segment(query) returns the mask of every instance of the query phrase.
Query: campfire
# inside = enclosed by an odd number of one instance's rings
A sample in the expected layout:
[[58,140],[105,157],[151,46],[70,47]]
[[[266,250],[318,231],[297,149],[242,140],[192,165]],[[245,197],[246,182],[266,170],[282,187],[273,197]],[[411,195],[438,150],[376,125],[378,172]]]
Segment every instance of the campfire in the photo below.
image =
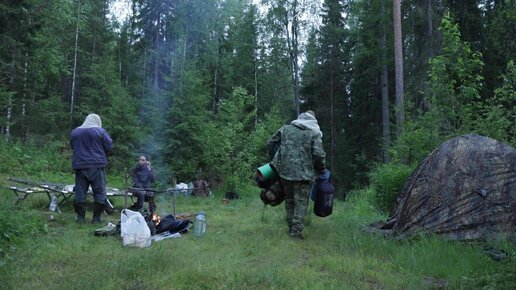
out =
[[159,215],[154,212],[153,214],[152,212],[151,220],[155,223],[153,224],[157,225],[159,224],[161,220]]

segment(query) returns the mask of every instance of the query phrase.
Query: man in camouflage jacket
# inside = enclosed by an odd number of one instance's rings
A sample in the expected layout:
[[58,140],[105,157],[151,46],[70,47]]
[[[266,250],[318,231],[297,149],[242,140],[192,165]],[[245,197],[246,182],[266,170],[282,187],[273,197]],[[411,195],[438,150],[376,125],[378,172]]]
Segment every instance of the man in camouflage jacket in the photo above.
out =
[[267,142],[269,146],[274,146],[274,144],[280,144],[279,148],[272,160],[271,164],[276,170],[281,179],[281,183],[285,194],[285,199],[286,217],[290,236],[294,239],[303,239],[302,232],[304,228],[304,223],[307,212],[310,189],[310,183],[314,180],[316,176],[325,170],[325,153],[322,144],[322,135],[313,111],[307,111],[299,115],[297,119],[292,121],[291,124],[281,127]]

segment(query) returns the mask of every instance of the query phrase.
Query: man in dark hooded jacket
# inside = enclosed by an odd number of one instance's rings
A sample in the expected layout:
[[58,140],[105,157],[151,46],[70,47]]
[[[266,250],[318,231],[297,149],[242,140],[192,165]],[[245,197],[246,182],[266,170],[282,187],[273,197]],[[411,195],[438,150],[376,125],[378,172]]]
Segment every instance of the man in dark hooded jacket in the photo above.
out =
[[89,187],[91,186],[94,201],[93,206],[93,214],[92,223],[101,223],[100,217],[105,208],[106,198],[106,177],[104,169],[107,164],[107,155],[112,149],[113,142],[110,136],[106,130],[102,128],[101,118],[96,114],[89,114],[82,125],[72,130],[70,144],[73,151],[72,162],[72,166],[75,172],[75,195],[74,208],[77,215],[76,221],[80,223],[85,223],[85,207],[86,197]]
[[285,199],[286,217],[290,236],[294,239],[303,239],[302,233],[308,206],[310,188],[310,184],[315,178],[319,174],[325,171],[325,154],[322,144],[322,133],[319,127],[313,111],[307,111],[299,115],[297,119],[292,121],[291,124],[281,127],[268,141],[269,146],[273,146],[279,144],[279,148],[272,159],[271,164],[276,170],[281,179],[281,183],[285,194]]
[[133,185],[131,191],[137,198],[136,203],[131,206],[131,210],[142,210],[145,201],[149,201],[149,210],[152,214],[155,210],[156,206],[154,199],[154,192],[149,190],[152,184],[155,180],[155,175],[150,163],[145,156],[141,155],[139,158],[138,162],[131,172],[131,176],[133,180]]

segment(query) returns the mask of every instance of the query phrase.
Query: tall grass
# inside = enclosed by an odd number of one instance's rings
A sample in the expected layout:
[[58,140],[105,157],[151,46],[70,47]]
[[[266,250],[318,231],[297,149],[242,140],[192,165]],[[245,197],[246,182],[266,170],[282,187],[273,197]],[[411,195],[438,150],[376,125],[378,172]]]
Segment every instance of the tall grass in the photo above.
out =
[[[294,241],[289,238],[284,213],[284,206],[264,207],[259,198],[257,189],[250,185],[238,185],[237,189],[242,198],[225,204],[222,199],[224,192],[214,190],[214,196],[206,198],[177,196],[175,203],[176,213],[196,213],[202,209],[207,213],[208,223],[207,236],[201,240],[187,233],[180,238],[154,242],[150,248],[125,248],[117,236],[94,237],[94,229],[101,227],[88,224],[75,224],[71,200],[60,206],[62,213],[48,212],[49,201],[45,194],[34,194],[16,205],[14,195],[7,187],[6,177],[12,176],[66,183],[74,181],[72,173],[58,170],[53,159],[59,157],[59,151],[43,152],[18,150],[14,148],[0,148],[4,154],[1,161],[16,169],[0,168],[0,289],[440,289],[516,289],[516,245],[504,240],[482,243],[465,243],[449,242],[430,236],[401,241],[371,234],[364,230],[372,223],[386,219],[386,215],[377,210],[377,193],[373,187],[350,193],[346,202],[336,200],[332,216],[324,218],[316,217],[310,210],[304,233],[306,240]],[[158,213],[163,216],[174,212],[174,200],[170,195],[157,195]],[[482,252],[486,245],[503,249],[508,257],[497,263]],[[109,172],[107,184],[117,187],[124,187],[123,175]],[[119,221],[121,213],[117,212],[112,215],[103,217],[104,224]],[[124,198],[112,198],[117,210],[124,206]],[[24,165],[7,157],[29,159],[35,160]],[[396,184],[394,179],[384,184]],[[91,219],[91,208],[86,217]]]
[[[472,289],[477,288],[500,289],[514,287],[514,245],[506,244],[506,250],[512,255],[503,262],[495,262],[482,253],[483,245],[445,242],[436,237],[426,237],[405,241],[400,241],[366,233],[363,229],[370,223],[386,218],[376,212],[368,200],[373,193],[365,191],[352,193],[348,201],[335,203],[333,216],[319,219],[310,212],[303,241],[293,241],[288,237],[283,205],[276,207],[264,207],[258,197],[258,191],[251,189],[241,193],[242,199],[223,204],[222,193],[216,192],[213,198],[176,197],[176,209],[178,213],[195,213],[201,210],[207,211],[208,227],[206,238],[200,239],[186,233],[183,237],[153,243],[151,247],[143,249],[123,247],[118,237],[94,237],[93,232],[96,226],[88,224],[79,225],[74,223],[73,208],[69,202],[61,206],[63,214],[53,213],[55,220],[49,222],[48,201],[46,196],[32,196],[14,208],[14,195],[2,189],[1,201],[2,207],[1,224],[9,223],[12,234],[19,238],[3,241],[12,246],[2,252],[0,268],[0,289],[277,289],[430,289],[445,286],[450,289]],[[173,212],[173,201],[170,196],[162,195],[158,197],[158,212],[162,216]],[[117,222],[120,215],[116,213],[110,216],[103,216],[104,222]],[[119,207],[123,204],[123,199],[113,201]],[[495,274],[506,273],[502,277]]]
[[389,212],[393,209],[397,197],[406,181],[410,175],[414,168],[406,165],[393,163],[383,164],[379,165],[369,174],[371,182],[371,186],[376,193],[376,197],[374,203],[378,209],[384,212]]

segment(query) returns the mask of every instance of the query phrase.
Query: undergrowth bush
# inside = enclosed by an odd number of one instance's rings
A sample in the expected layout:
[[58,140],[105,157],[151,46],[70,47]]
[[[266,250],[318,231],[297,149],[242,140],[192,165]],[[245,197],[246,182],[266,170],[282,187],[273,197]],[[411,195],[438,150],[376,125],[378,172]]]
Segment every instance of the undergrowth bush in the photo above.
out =
[[0,260],[9,259],[13,251],[15,251],[19,244],[35,235],[47,232],[46,224],[42,224],[38,216],[31,214],[25,214],[13,208],[9,202],[0,202],[0,234],[1,232],[0,241]]
[[374,189],[370,185],[369,187],[355,190],[349,192],[346,197],[346,203],[353,205],[353,214],[358,218],[363,218],[372,219],[378,221],[386,217],[383,215],[377,209],[376,203],[377,195]]
[[418,122],[407,122],[405,125],[404,130],[400,137],[395,141],[390,151],[392,156],[392,162],[402,164],[408,164],[415,165],[421,161],[438,146],[448,138],[440,135],[425,123],[433,123],[431,116],[428,115],[423,118],[425,119]]
[[375,204],[378,209],[384,212],[390,212],[394,205],[396,198],[399,194],[404,184],[407,180],[414,168],[411,166],[400,164],[390,163],[380,165],[373,171],[371,172],[370,177],[372,190],[376,193],[375,198]]
[[33,146],[24,145],[19,142],[0,143],[0,173],[8,174],[19,177],[30,176],[41,178],[51,173],[61,175],[71,171],[71,151],[67,148],[63,148],[63,143],[58,141],[47,143],[44,148]]

